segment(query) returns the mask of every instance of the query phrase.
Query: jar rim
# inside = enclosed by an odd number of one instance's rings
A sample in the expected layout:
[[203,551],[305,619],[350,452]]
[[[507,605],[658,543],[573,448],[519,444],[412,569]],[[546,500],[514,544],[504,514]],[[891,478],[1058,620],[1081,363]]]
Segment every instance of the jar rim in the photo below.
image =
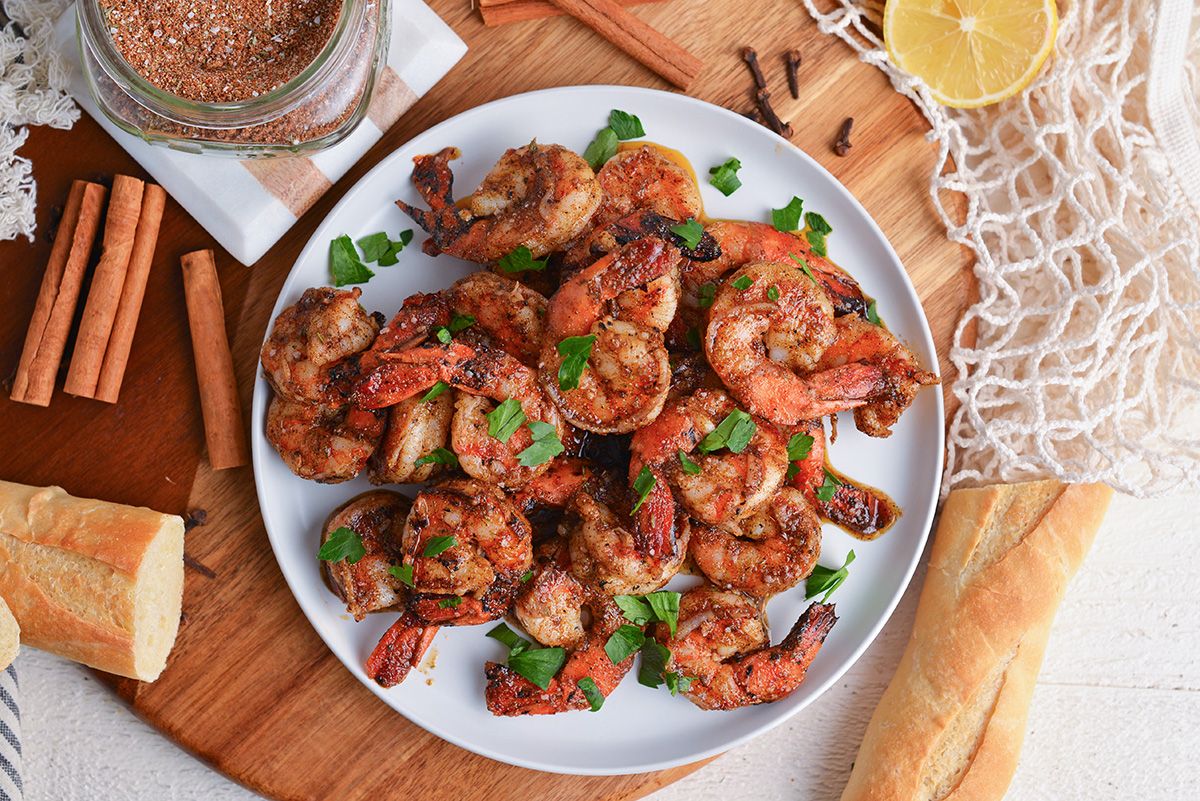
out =
[[368,7],[384,0],[341,0],[338,20],[327,41],[315,58],[295,76],[277,88],[256,97],[236,101],[216,102],[199,101],[172,94],[152,83],[131,66],[117,48],[104,21],[99,0],[78,0],[77,24],[82,46],[85,39],[97,61],[113,81],[132,99],[152,112],[184,125],[212,128],[237,128],[264,124],[292,111],[308,99],[311,92],[320,87],[337,68],[346,49],[355,46],[355,37],[346,35],[348,31],[359,31]]

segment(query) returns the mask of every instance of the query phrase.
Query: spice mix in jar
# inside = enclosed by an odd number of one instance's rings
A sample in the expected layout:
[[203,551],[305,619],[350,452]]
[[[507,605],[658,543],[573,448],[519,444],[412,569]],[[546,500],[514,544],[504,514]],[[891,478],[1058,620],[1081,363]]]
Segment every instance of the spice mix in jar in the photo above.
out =
[[151,142],[189,151],[251,157],[311,152],[332,145],[349,134],[365,114],[372,87],[386,59],[388,23],[387,0],[80,0],[77,7],[82,62],[89,87],[105,114],[119,126]]

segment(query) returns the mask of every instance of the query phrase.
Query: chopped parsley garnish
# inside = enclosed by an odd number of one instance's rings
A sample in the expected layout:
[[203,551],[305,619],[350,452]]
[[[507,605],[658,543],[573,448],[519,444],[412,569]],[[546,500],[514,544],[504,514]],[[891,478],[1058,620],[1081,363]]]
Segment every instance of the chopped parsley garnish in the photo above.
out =
[[713,304],[715,300],[716,285],[712,284],[704,284],[699,287],[698,292],[698,297],[700,308],[710,308]]
[[786,232],[795,231],[799,228],[799,224],[802,214],[803,201],[794,195],[787,205],[780,209],[772,209],[772,215],[773,225],[775,229]]
[[633,489],[637,492],[639,497],[637,502],[633,508],[631,513],[636,513],[645,501],[656,484],[656,479],[649,470],[648,466],[644,466],[636,478],[633,484]]
[[355,564],[365,556],[366,552],[361,536],[349,528],[342,526],[333,531],[322,545],[318,554],[318,558],[325,561],[333,562],[346,561],[350,564]]
[[425,557],[432,557],[438,555],[451,548],[457,545],[457,539],[451,535],[445,535],[443,536],[436,536],[429,539],[422,554]]
[[558,354],[564,357],[558,372],[559,390],[567,391],[577,389],[583,371],[586,366],[597,335],[593,334],[584,336],[569,337],[558,343],[557,348]]
[[557,431],[553,425],[539,421],[529,421],[528,425],[534,442],[518,454],[518,463],[524,467],[534,467],[549,461],[565,450],[557,435]]
[[642,657],[638,675],[638,682],[642,685],[655,688],[663,684],[665,669],[671,654],[668,648],[655,640],[647,638],[640,649]]
[[712,431],[698,443],[697,450],[706,454],[727,447],[734,453],[740,453],[749,443],[756,432],[757,427],[750,415],[740,409],[735,409]]
[[825,236],[833,230],[821,215],[813,212],[806,212],[805,219],[809,230],[805,233],[814,253],[822,257],[828,256],[825,240]]
[[445,598],[438,603],[439,608],[450,608],[460,606],[463,599],[459,596],[452,596]]
[[777,301],[780,297],[780,293],[777,285],[771,285],[767,290],[767,296],[769,300],[773,301]]
[[491,412],[486,415],[488,422],[488,435],[506,444],[513,434],[527,419],[518,401],[510,397],[502,402]]
[[613,664],[618,664],[634,654],[641,648],[646,639],[644,634],[637,626],[630,624],[624,624],[611,634],[605,645],[605,652]]
[[686,332],[685,337],[687,342],[694,350],[698,351],[702,350],[702,344],[700,331],[698,327],[692,327]]
[[450,323],[446,326],[435,326],[432,331],[438,340],[445,344],[450,344],[452,335],[474,324],[476,321],[474,316],[469,314],[466,315],[454,314],[451,319]]
[[375,275],[360,259],[354,244],[348,235],[343,235],[332,240],[330,244],[329,257],[329,266],[335,287],[339,287],[351,284],[365,283]]
[[732,284],[734,288],[740,291],[744,291],[750,288],[754,284],[753,279],[744,275],[734,280]]
[[689,690],[694,678],[672,671],[664,673],[665,680],[668,689],[673,696],[681,692],[685,693]]
[[414,461],[414,467],[419,467],[428,464],[439,464],[446,465],[452,468],[456,468],[460,465],[456,454],[447,448],[438,448],[426,455],[421,457]]
[[742,185],[737,175],[737,171],[741,168],[740,160],[731,158],[723,164],[716,167],[710,168],[710,183],[727,197]]
[[855,552],[851,550],[841,568],[835,569],[825,568],[818,564],[814,568],[806,582],[806,600],[824,592],[825,596],[821,600],[822,604],[827,602],[830,594],[840,586],[848,576],[848,566],[855,560]]
[[412,587],[414,582],[414,576],[413,565],[408,565],[392,566],[388,568],[388,572],[407,586]]
[[639,118],[626,112],[614,109],[610,112],[609,125],[619,140],[624,141],[645,136],[645,132]]
[[617,151],[618,145],[618,138],[612,127],[605,127],[599,131],[596,137],[587,147],[582,155],[594,171],[598,171]]
[[530,249],[522,244],[510,253],[502,257],[498,263],[502,270],[507,273],[523,272],[527,270],[540,271],[545,269],[549,258],[535,260]]
[[585,676],[578,681],[577,685],[584,695],[590,706],[590,711],[595,712],[600,710],[603,705],[605,698],[593,678],[589,676]]
[[643,596],[620,595],[614,596],[614,600],[621,609],[625,618],[635,625],[642,626],[656,621],[667,623],[673,637],[676,631],[681,593],[670,591],[656,591]]
[[504,623],[500,623],[485,634],[490,637],[499,641],[510,649],[510,656],[529,649],[533,643],[521,637],[513,631]]
[[789,252],[788,256],[798,263],[803,272],[816,284],[817,280],[806,260],[795,255]]
[[802,461],[808,458],[812,446],[815,440],[811,435],[800,433],[792,435],[787,444],[787,456],[790,461]]
[[550,682],[566,662],[566,651],[561,647],[526,650],[515,654],[510,654],[507,663],[510,668],[542,689],[548,689]]
[[376,262],[381,266],[390,266],[398,263],[398,254],[413,240],[413,232],[410,228],[399,234],[399,240],[391,240],[385,232],[379,232],[357,240],[357,245],[363,250],[363,261],[368,262]]
[[699,244],[702,238],[704,231],[703,226],[697,221],[692,218],[682,223],[669,227],[668,230],[681,238],[688,249],[695,249]]
[[448,389],[448,385],[444,382],[438,381],[431,388],[420,400],[419,403],[424,403],[435,398],[447,389]]
[[685,473],[689,475],[697,475],[702,471],[698,464],[691,460],[683,450],[679,448],[679,457],[682,468]]
[[877,307],[876,302],[873,298],[868,305],[866,315],[866,319],[871,323],[878,326],[882,326],[882,322],[877,313]]
[[826,469],[824,472],[825,476],[823,483],[814,492],[817,499],[823,502],[828,502],[832,500],[835,494],[837,489],[842,483]]

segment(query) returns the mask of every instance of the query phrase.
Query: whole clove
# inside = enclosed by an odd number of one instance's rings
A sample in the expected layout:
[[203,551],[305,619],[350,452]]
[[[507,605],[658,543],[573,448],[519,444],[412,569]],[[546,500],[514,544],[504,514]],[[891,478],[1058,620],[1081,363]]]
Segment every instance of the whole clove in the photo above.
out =
[[781,120],[773,108],[770,102],[770,93],[764,89],[760,89],[756,95],[759,107],[767,126],[776,133],[786,138],[790,138],[793,132],[790,124]]
[[758,62],[756,51],[750,47],[743,48],[743,59],[749,67],[753,75],[756,85],[759,90],[766,90],[766,84],[765,77]]
[[849,138],[853,122],[853,118],[847,118],[842,126],[839,137],[833,148],[836,155],[840,157],[845,157],[852,146]]
[[790,50],[787,55],[787,73],[789,88],[794,99],[799,99],[800,95],[799,90],[799,81],[798,74],[801,63],[801,53],[797,50]]

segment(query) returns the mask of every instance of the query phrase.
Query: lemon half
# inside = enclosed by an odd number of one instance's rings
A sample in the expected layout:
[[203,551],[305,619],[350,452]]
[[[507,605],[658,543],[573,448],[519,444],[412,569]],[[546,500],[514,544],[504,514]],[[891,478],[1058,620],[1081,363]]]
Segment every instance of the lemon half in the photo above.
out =
[[1053,47],[1057,31],[1057,14],[1054,0],[887,0],[883,21],[884,39],[890,58],[897,67],[924,80],[937,101],[949,106],[964,108],[982,106],[1008,98],[1020,91],[1032,81]]

